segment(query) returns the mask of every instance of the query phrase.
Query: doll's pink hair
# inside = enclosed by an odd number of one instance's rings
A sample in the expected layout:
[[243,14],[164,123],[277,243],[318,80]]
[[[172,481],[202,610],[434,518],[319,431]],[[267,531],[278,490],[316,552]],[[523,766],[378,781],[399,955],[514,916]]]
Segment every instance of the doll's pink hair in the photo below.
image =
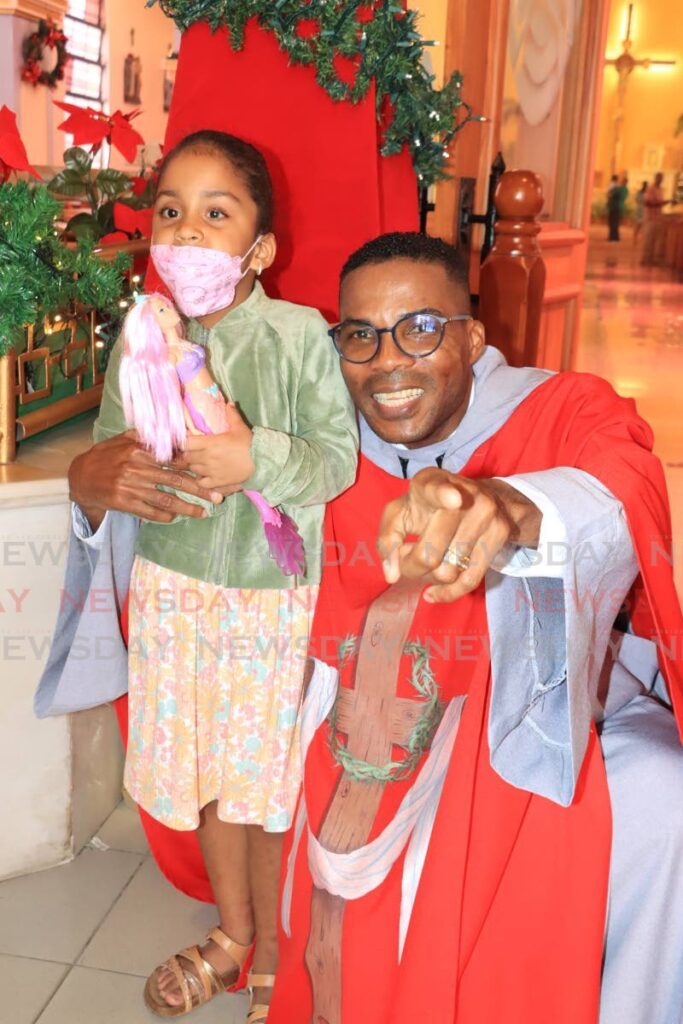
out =
[[159,300],[169,305],[169,299],[158,293],[153,293],[137,300],[125,318],[123,329],[123,354],[120,365],[119,378],[124,412],[128,423],[135,427],[142,442],[154,455],[158,462],[168,462],[176,451],[183,448],[186,440],[186,428],[180,382],[174,366],[170,360],[166,338],[153,313],[151,300]]

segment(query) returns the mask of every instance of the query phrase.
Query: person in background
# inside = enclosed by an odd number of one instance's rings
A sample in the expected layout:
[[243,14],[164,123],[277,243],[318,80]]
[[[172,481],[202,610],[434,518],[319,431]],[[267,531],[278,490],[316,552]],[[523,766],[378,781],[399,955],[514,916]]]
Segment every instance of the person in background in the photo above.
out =
[[624,175],[620,182],[616,174],[611,179],[607,195],[607,208],[609,232],[608,239],[615,242],[620,242],[620,227],[628,194],[628,178]]
[[639,239],[643,227],[644,215],[644,206],[645,196],[648,186],[647,181],[643,181],[640,190],[636,193],[634,198],[635,206],[634,221],[633,242],[635,246]]
[[641,266],[654,266],[656,262],[655,251],[659,225],[662,217],[663,209],[670,201],[665,199],[662,187],[663,179],[663,174],[658,171],[653,182],[646,190],[644,196],[644,216],[643,251],[641,259]]

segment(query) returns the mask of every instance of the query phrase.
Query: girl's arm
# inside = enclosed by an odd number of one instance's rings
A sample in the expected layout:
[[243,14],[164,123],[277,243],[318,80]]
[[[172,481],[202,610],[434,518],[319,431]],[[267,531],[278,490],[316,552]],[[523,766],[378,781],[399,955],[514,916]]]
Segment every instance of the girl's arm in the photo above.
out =
[[311,317],[307,325],[301,373],[296,399],[296,435],[264,427],[254,427],[250,450],[255,472],[241,485],[246,489],[259,491],[271,505],[304,506],[322,504],[331,500],[352,484],[355,478],[358,452],[358,436],[355,410],[339,369],[339,358],[327,334],[325,320]]

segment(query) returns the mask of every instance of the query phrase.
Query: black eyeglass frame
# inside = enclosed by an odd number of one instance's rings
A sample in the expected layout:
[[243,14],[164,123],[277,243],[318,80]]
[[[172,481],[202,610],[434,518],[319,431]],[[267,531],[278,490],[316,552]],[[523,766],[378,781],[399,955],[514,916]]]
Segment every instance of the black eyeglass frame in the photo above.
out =
[[[391,328],[378,328],[370,323],[362,321],[344,321],[329,329],[328,333],[340,358],[355,365],[363,365],[372,361],[377,355],[381,347],[381,336],[386,333],[391,334],[395,345],[402,353],[410,358],[417,359],[425,358],[436,352],[444,340],[446,324],[453,322],[462,322],[474,320],[472,314],[459,314],[449,317],[444,317],[430,312],[416,311],[404,315]],[[430,317],[441,325],[441,332],[434,347],[427,352],[417,354],[406,351],[401,345],[397,337],[396,333],[401,324],[418,316]],[[374,331],[376,336],[376,344],[372,353],[367,359],[359,360],[350,359],[342,353],[337,341],[337,333],[346,323],[357,323]]]

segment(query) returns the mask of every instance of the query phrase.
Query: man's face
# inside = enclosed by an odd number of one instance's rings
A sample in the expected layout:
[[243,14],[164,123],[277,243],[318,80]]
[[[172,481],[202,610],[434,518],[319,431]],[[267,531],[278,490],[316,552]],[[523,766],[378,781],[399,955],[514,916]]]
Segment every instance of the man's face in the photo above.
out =
[[[454,431],[466,412],[471,386],[471,366],[481,355],[485,344],[483,326],[475,320],[447,323],[442,344],[432,355],[422,358],[409,357],[399,350],[390,334],[381,334],[381,347],[370,363],[356,364],[341,359],[342,373],[354,402],[373,431],[387,442],[404,444],[409,448],[427,445],[444,439]],[[341,321],[349,319],[365,321],[377,328],[389,328],[409,312],[429,312],[445,317],[468,313],[468,298],[440,264],[420,262],[401,258],[359,268],[348,274],[342,285],[340,297]],[[396,394],[405,391],[419,391],[416,395],[397,400]]]

